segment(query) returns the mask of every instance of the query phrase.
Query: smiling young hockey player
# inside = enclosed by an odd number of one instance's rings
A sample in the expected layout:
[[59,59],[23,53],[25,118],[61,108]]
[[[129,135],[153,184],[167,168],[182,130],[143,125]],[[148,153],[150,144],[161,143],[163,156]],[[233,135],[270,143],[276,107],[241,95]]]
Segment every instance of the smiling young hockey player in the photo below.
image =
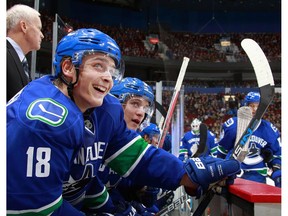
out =
[[[244,160],[241,164],[242,172],[242,178],[262,183],[266,183],[267,172],[270,167],[273,171],[271,177],[274,181],[276,187],[281,187],[281,146],[280,135],[278,129],[271,123],[263,119],[262,118],[259,124],[251,136],[249,140],[248,153]],[[232,117],[225,122],[222,127],[221,138],[219,142],[218,151],[218,157],[225,158],[230,152],[234,147],[236,137],[237,129],[237,117]],[[257,92],[249,92],[246,96],[244,100],[244,105],[250,107],[252,111],[252,116],[254,115],[259,105],[260,99],[260,94]]]
[[174,190],[182,184],[189,195],[198,197],[209,189],[209,184],[230,178],[232,181],[240,170],[240,163],[233,159],[225,160],[211,157],[195,158],[188,160],[185,164],[173,155],[148,144],[143,138],[134,131],[127,128],[124,118],[123,108],[118,99],[108,93],[113,85],[113,80],[120,80],[123,74],[123,67],[120,49],[115,41],[107,35],[95,29],[79,29],[63,37],[57,47],[54,61],[55,71],[55,76],[45,76],[32,82],[7,103],[7,215],[59,215],[80,216],[105,212],[116,215],[115,209],[101,209],[109,197],[99,178],[98,174],[101,164],[106,165],[122,176],[140,184]]

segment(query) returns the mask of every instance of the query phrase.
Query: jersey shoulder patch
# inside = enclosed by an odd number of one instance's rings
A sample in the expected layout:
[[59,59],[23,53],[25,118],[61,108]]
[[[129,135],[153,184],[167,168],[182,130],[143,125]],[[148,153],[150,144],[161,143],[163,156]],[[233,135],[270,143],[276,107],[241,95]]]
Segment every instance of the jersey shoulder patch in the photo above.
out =
[[41,98],[32,102],[29,106],[26,112],[26,115],[28,119],[33,120],[38,120],[47,124],[51,126],[56,127],[62,125],[66,118],[68,114],[68,109],[63,105],[50,98]]

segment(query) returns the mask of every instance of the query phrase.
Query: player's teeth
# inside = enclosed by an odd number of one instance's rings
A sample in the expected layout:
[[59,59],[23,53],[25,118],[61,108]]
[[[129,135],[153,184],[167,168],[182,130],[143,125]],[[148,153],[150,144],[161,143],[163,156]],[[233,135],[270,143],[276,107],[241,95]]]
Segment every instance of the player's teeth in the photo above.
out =
[[105,91],[107,89],[103,87],[98,87],[101,91]]

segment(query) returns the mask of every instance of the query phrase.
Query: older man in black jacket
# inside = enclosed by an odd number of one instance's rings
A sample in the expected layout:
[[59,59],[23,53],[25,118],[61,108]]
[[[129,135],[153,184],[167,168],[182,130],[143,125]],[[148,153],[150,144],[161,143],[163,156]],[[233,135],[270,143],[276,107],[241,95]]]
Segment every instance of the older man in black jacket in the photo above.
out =
[[13,6],[7,10],[6,17],[6,25],[7,35],[6,39],[7,57],[7,102],[18,92],[26,85],[28,84],[31,79],[30,73],[29,72],[27,60],[25,56],[27,54],[31,51],[40,49],[42,40],[44,36],[41,31],[42,25],[40,18],[40,13],[36,10],[28,6],[19,4]]

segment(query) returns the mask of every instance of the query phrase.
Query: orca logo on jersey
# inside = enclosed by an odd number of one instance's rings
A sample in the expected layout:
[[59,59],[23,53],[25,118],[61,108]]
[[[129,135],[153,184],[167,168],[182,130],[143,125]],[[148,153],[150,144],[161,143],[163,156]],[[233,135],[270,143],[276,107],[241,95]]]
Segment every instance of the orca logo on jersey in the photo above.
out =
[[68,114],[68,111],[66,107],[53,100],[49,98],[41,98],[43,99],[38,99],[32,102],[29,106],[26,112],[26,116],[31,120],[39,120],[54,127],[60,126],[65,120]]

